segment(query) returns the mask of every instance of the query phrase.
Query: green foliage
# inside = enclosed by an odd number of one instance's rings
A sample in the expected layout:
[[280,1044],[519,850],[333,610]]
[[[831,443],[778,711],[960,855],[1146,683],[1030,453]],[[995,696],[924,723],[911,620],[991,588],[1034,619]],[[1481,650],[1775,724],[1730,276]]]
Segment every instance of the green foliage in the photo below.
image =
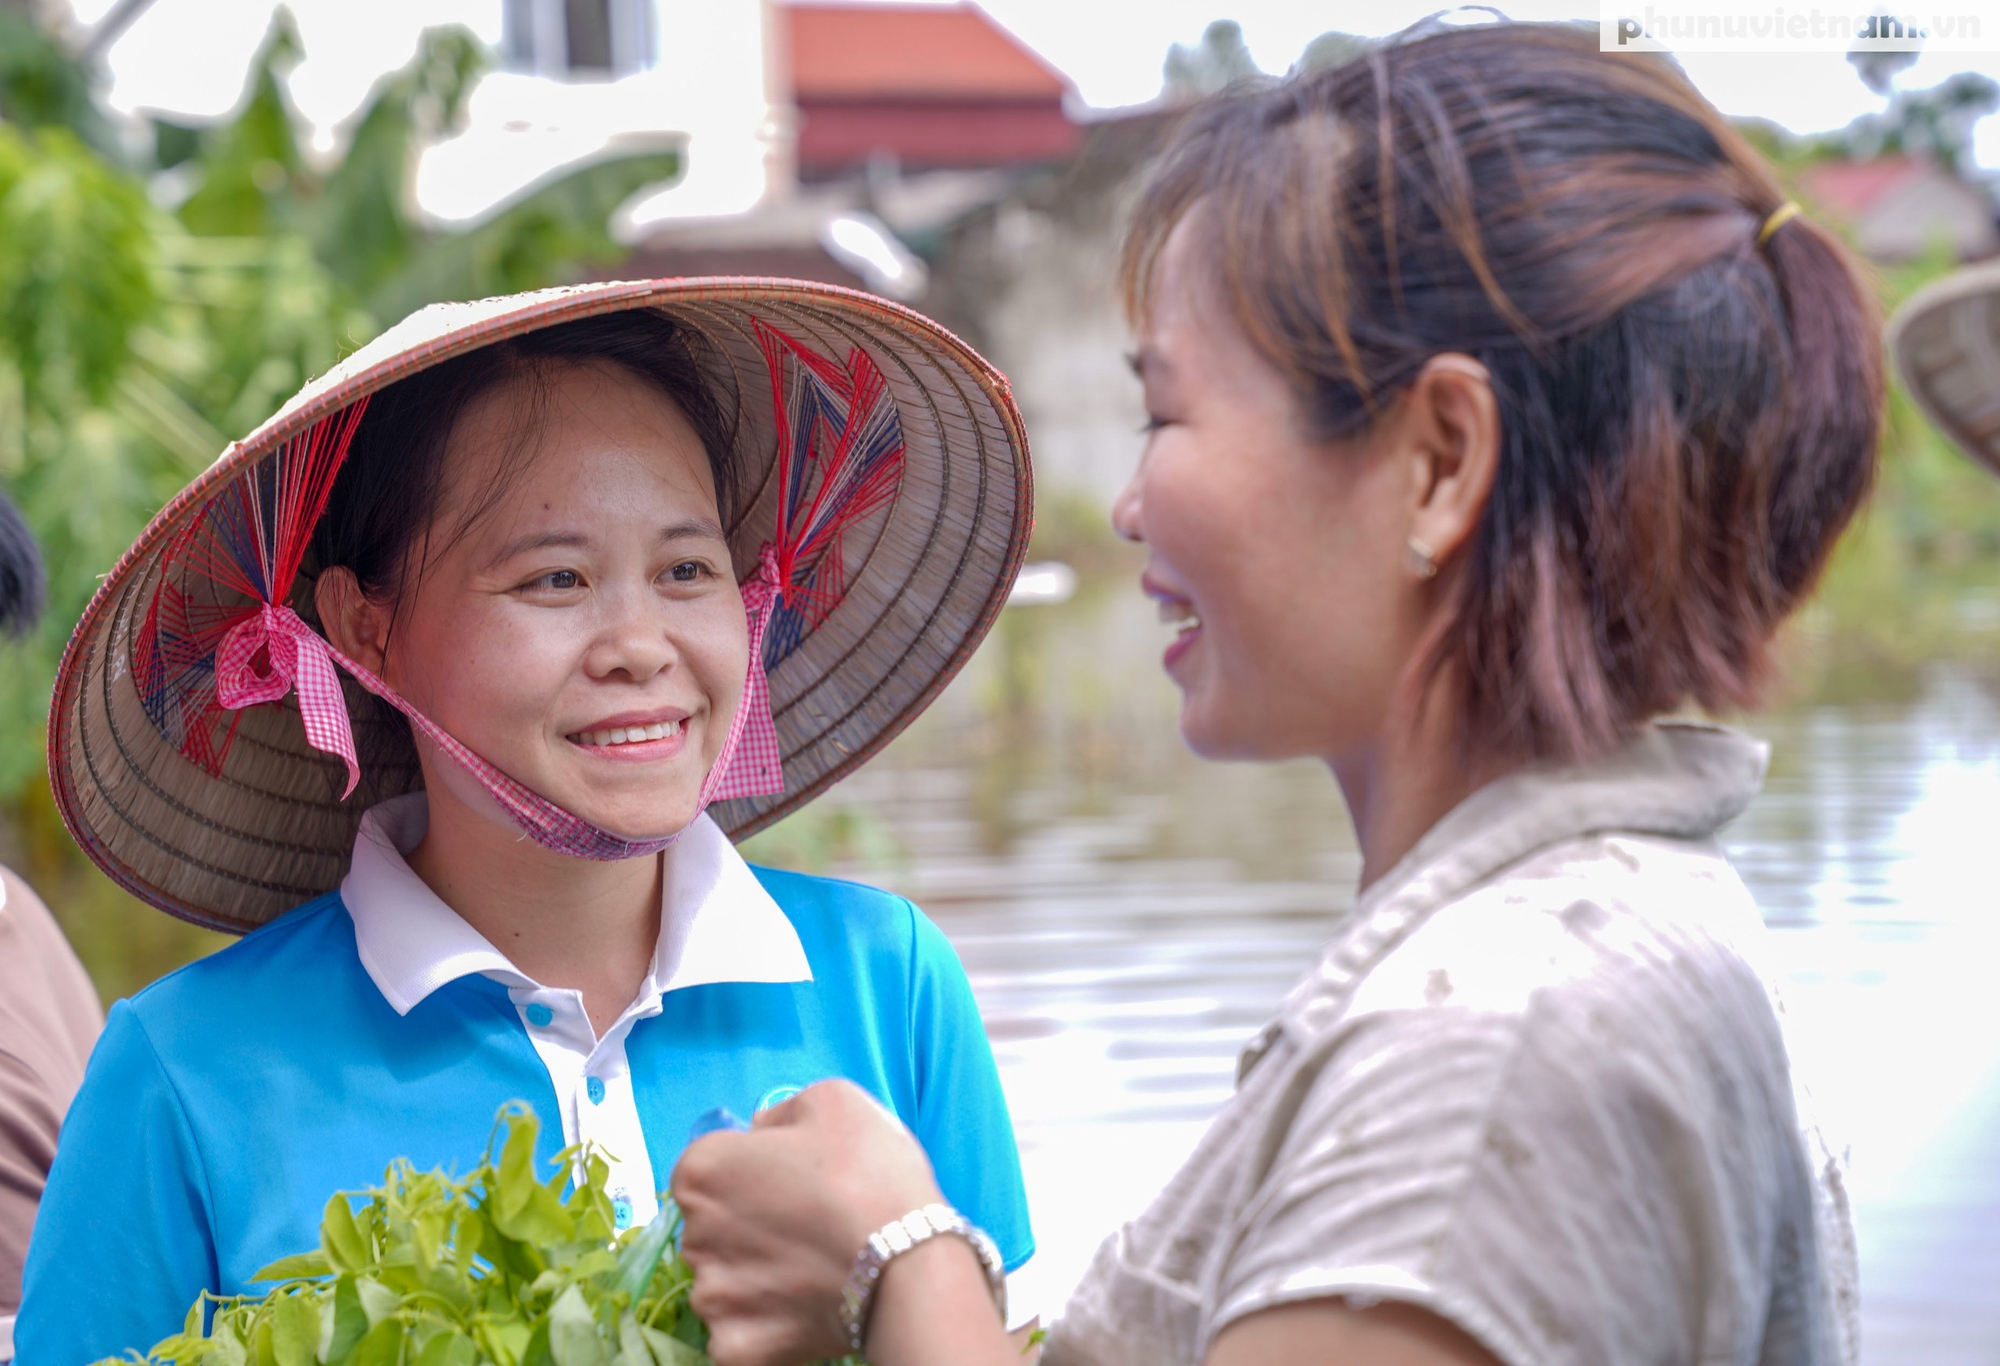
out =
[[279,225],[285,196],[305,167],[284,77],[303,55],[289,11],[280,9],[253,61],[244,98],[232,120],[207,133],[197,133],[192,163],[199,171],[199,182],[179,208],[180,220],[194,233],[206,235],[265,235]]
[[1879,113],[1862,116],[1824,140],[1828,150],[1859,160],[1897,153],[1931,157],[1948,171],[1974,171],[1972,140],[1975,124],[2000,106],[2000,84],[1977,72],[1958,72],[1931,88],[1913,91],[1889,90],[1887,107]]
[[1973,150],[1974,126],[2000,106],[2000,84],[1977,72],[1959,72],[1926,89],[1899,89],[1895,78],[1917,60],[1916,52],[1856,51],[1847,55],[1862,83],[1885,101],[1883,109],[1861,115],[1832,132],[1800,135],[1766,120],[1736,120],[1736,126],[1758,151],[1786,171],[1797,171],[1826,159],[1861,161],[1893,155],[1928,157],[1950,173],[1977,179]]
[[1366,55],[1374,44],[1370,39],[1335,30],[1323,33],[1308,43],[1294,68],[1295,72],[1310,72],[1343,66]]
[[[427,237],[404,210],[416,148],[459,131],[465,103],[484,66],[484,54],[470,33],[455,27],[426,32],[414,61],[379,84],[350,134],[344,158],[311,197],[297,200],[301,229],[311,237],[316,254],[343,283],[365,297],[392,281],[423,245]],[[377,314],[391,320],[408,310],[392,310]],[[600,233],[609,212],[595,224]]]
[[383,326],[430,302],[526,290],[572,277],[578,266],[610,264],[623,252],[606,227],[615,208],[642,188],[670,180],[680,172],[679,148],[636,148],[562,171],[468,229],[443,232],[420,223],[408,208],[417,150],[460,131],[466,102],[487,61],[475,37],[458,25],[427,30],[412,61],[378,83],[350,125],[339,160],[320,168],[304,153],[285,80],[301,51],[289,14],[280,9],[251,67],[243,101],[233,121],[211,131],[157,124],[156,146],[188,192],[176,214],[190,233],[207,238],[303,239],[315,263],[361,311]]
[[669,1206],[648,1226],[615,1236],[606,1162],[587,1147],[565,1150],[545,1180],[534,1171],[539,1122],[527,1105],[504,1107],[495,1130],[500,1147],[464,1178],[417,1170],[405,1159],[392,1162],[381,1185],[355,1200],[336,1192],[325,1206],[319,1247],[264,1268],[256,1279],[276,1283],[263,1296],[203,1297],[191,1306],[182,1332],[155,1345],[143,1361],[159,1366],[637,1366],[706,1366],[706,1329],[688,1305],[693,1275],[673,1242],[679,1221]]
[[1164,93],[1172,97],[1196,98],[1220,91],[1235,83],[1256,78],[1262,73],[1248,49],[1239,24],[1231,20],[1216,20],[1207,26],[1198,45],[1172,44],[1163,64]]
[[60,417],[73,394],[96,406],[103,403],[129,361],[132,331],[153,313],[158,301],[152,273],[153,212],[139,183],[101,160],[68,129],[49,126],[33,132],[0,124],[0,342],[20,381],[25,401],[45,416]]
[[0,119],[22,128],[60,127],[70,129],[97,152],[117,162],[124,156],[112,127],[95,102],[88,72],[72,60],[53,37],[43,31],[22,10],[0,6]]
[[640,190],[679,173],[678,151],[649,151],[584,164],[526,194],[481,223],[455,236],[429,239],[417,245],[393,275],[372,288],[368,303],[381,317],[398,317],[434,299],[478,297],[539,287],[583,264],[602,266],[619,261],[624,251],[604,228],[613,211]]
[[0,473],[41,539],[50,565],[51,604],[45,625],[32,639],[0,655],[0,791],[15,792],[40,766],[40,732],[64,618],[73,623],[96,573],[109,566],[143,515],[174,487],[135,446],[143,442],[119,415],[135,362],[135,338],[163,304],[156,235],[159,218],[136,179],[108,164],[67,128],[0,125]]

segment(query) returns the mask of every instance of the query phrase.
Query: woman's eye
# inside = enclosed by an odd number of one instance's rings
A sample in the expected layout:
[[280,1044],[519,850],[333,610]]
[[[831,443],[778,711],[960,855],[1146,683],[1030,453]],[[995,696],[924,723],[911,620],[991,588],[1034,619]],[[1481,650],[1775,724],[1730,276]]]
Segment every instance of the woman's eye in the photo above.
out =
[[691,583],[700,581],[707,573],[707,566],[698,561],[686,561],[673,565],[668,571],[668,577],[673,581],[679,583]]
[[536,578],[527,586],[531,588],[555,591],[568,591],[579,587],[581,582],[580,575],[574,570],[558,570]]

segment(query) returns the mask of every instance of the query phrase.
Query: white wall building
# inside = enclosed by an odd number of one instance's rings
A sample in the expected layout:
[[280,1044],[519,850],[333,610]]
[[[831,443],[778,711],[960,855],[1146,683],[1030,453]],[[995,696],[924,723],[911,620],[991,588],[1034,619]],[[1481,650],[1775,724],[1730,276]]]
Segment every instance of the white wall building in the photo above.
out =
[[[566,164],[635,140],[641,145],[686,139],[687,175],[645,209],[652,220],[742,212],[761,201],[785,163],[777,137],[785,122],[772,110],[771,0],[284,0],[295,20],[305,55],[289,79],[295,103],[317,130],[316,145],[328,150],[375,80],[409,60],[424,27],[462,23],[502,55],[502,65],[483,80],[470,101],[468,130],[423,156],[413,189],[420,209],[441,220],[474,219]],[[224,117],[242,95],[244,70],[269,28],[278,0],[154,0],[107,50],[113,107],[195,121]],[[70,0],[79,24],[100,20],[113,0]]]
[[473,218],[569,163],[625,145],[680,135],[686,138],[686,173],[677,184],[638,206],[634,225],[672,218],[740,213],[766,199],[784,159],[777,139],[784,125],[774,106],[770,54],[771,0],[504,0],[502,46],[509,68],[490,73],[471,97],[467,132],[425,154],[415,186],[420,206],[442,220]]

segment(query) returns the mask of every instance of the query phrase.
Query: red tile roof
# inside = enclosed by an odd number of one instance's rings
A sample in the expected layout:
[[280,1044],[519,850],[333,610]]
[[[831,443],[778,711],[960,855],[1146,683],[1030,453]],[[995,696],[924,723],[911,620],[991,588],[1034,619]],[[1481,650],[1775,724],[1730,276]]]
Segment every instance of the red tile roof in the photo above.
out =
[[1076,151],[1082,132],[1055,103],[884,100],[801,102],[797,149],[797,166],[807,175],[835,174],[863,166],[878,152],[892,153],[901,167],[912,170],[992,167],[1064,160]]
[[869,3],[788,4],[779,7],[791,66],[795,100],[963,99],[978,101],[1060,100],[1069,87],[1068,81],[973,4],[875,4]]
[[1806,170],[1801,178],[1805,190],[1829,209],[1850,216],[1865,212],[1880,198],[1927,169],[1927,164],[1907,156],[1891,155],[1863,161],[1828,160],[1817,163]]

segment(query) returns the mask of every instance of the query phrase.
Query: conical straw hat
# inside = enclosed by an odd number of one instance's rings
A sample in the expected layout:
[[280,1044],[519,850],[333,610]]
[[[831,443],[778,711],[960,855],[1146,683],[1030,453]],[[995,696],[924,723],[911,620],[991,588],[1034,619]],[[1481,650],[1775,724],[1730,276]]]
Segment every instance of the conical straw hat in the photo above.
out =
[[1993,471],[2000,474],[2000,263],[2000,259],[1959,270],[1921,290],[1896,311],[1889,328],[1889,343],[1894,362],[1917,405],[1931,421],[1965,451]]
[[[307,744],[295,694],[238,712],[225,749],[201,763],[142,693],[137,651],[149,611],[165,584],[215,610],[242,610],[252,600],[193,578],[175,547],[202,533],[202,512],[256,465],[371,393],[457,354],[554,324],[624,310],[652,308],[706,338],[706,361],[739,402],[740,509],[729,535],[739,577],[748,577],[777,522],[777,434],[765,339],[774,331],[834,370],[872,361],[900,420],[905,457],[894,498],[845,530],[837,546],[838,600],[765,644],[785,786],[780,794],[717,803],[711,813],[731,836],[742,837],[799,808],[879,751],[938,694],[992,626],[1020,566],[1031,524],[1031,477],[1025,434],[1005,378],[955,337],[916,313],[854,290],[771,279],[693,279],[588,285],[422,309],[305,387],[280,412],[224,453],[153,520],[96,592],[66,650],[51,703],[49,761],[55,800],[74,838],[107,874],[141,900],[216,930],[247,931],[338,885],[346,870],[356,826],[367,806],[422,785],[413,767],[364,763],[359,788],[343,802],[344,765]],[[351,679],[342,679],[363,756],[380,751],[365,732],[383,722]]]

